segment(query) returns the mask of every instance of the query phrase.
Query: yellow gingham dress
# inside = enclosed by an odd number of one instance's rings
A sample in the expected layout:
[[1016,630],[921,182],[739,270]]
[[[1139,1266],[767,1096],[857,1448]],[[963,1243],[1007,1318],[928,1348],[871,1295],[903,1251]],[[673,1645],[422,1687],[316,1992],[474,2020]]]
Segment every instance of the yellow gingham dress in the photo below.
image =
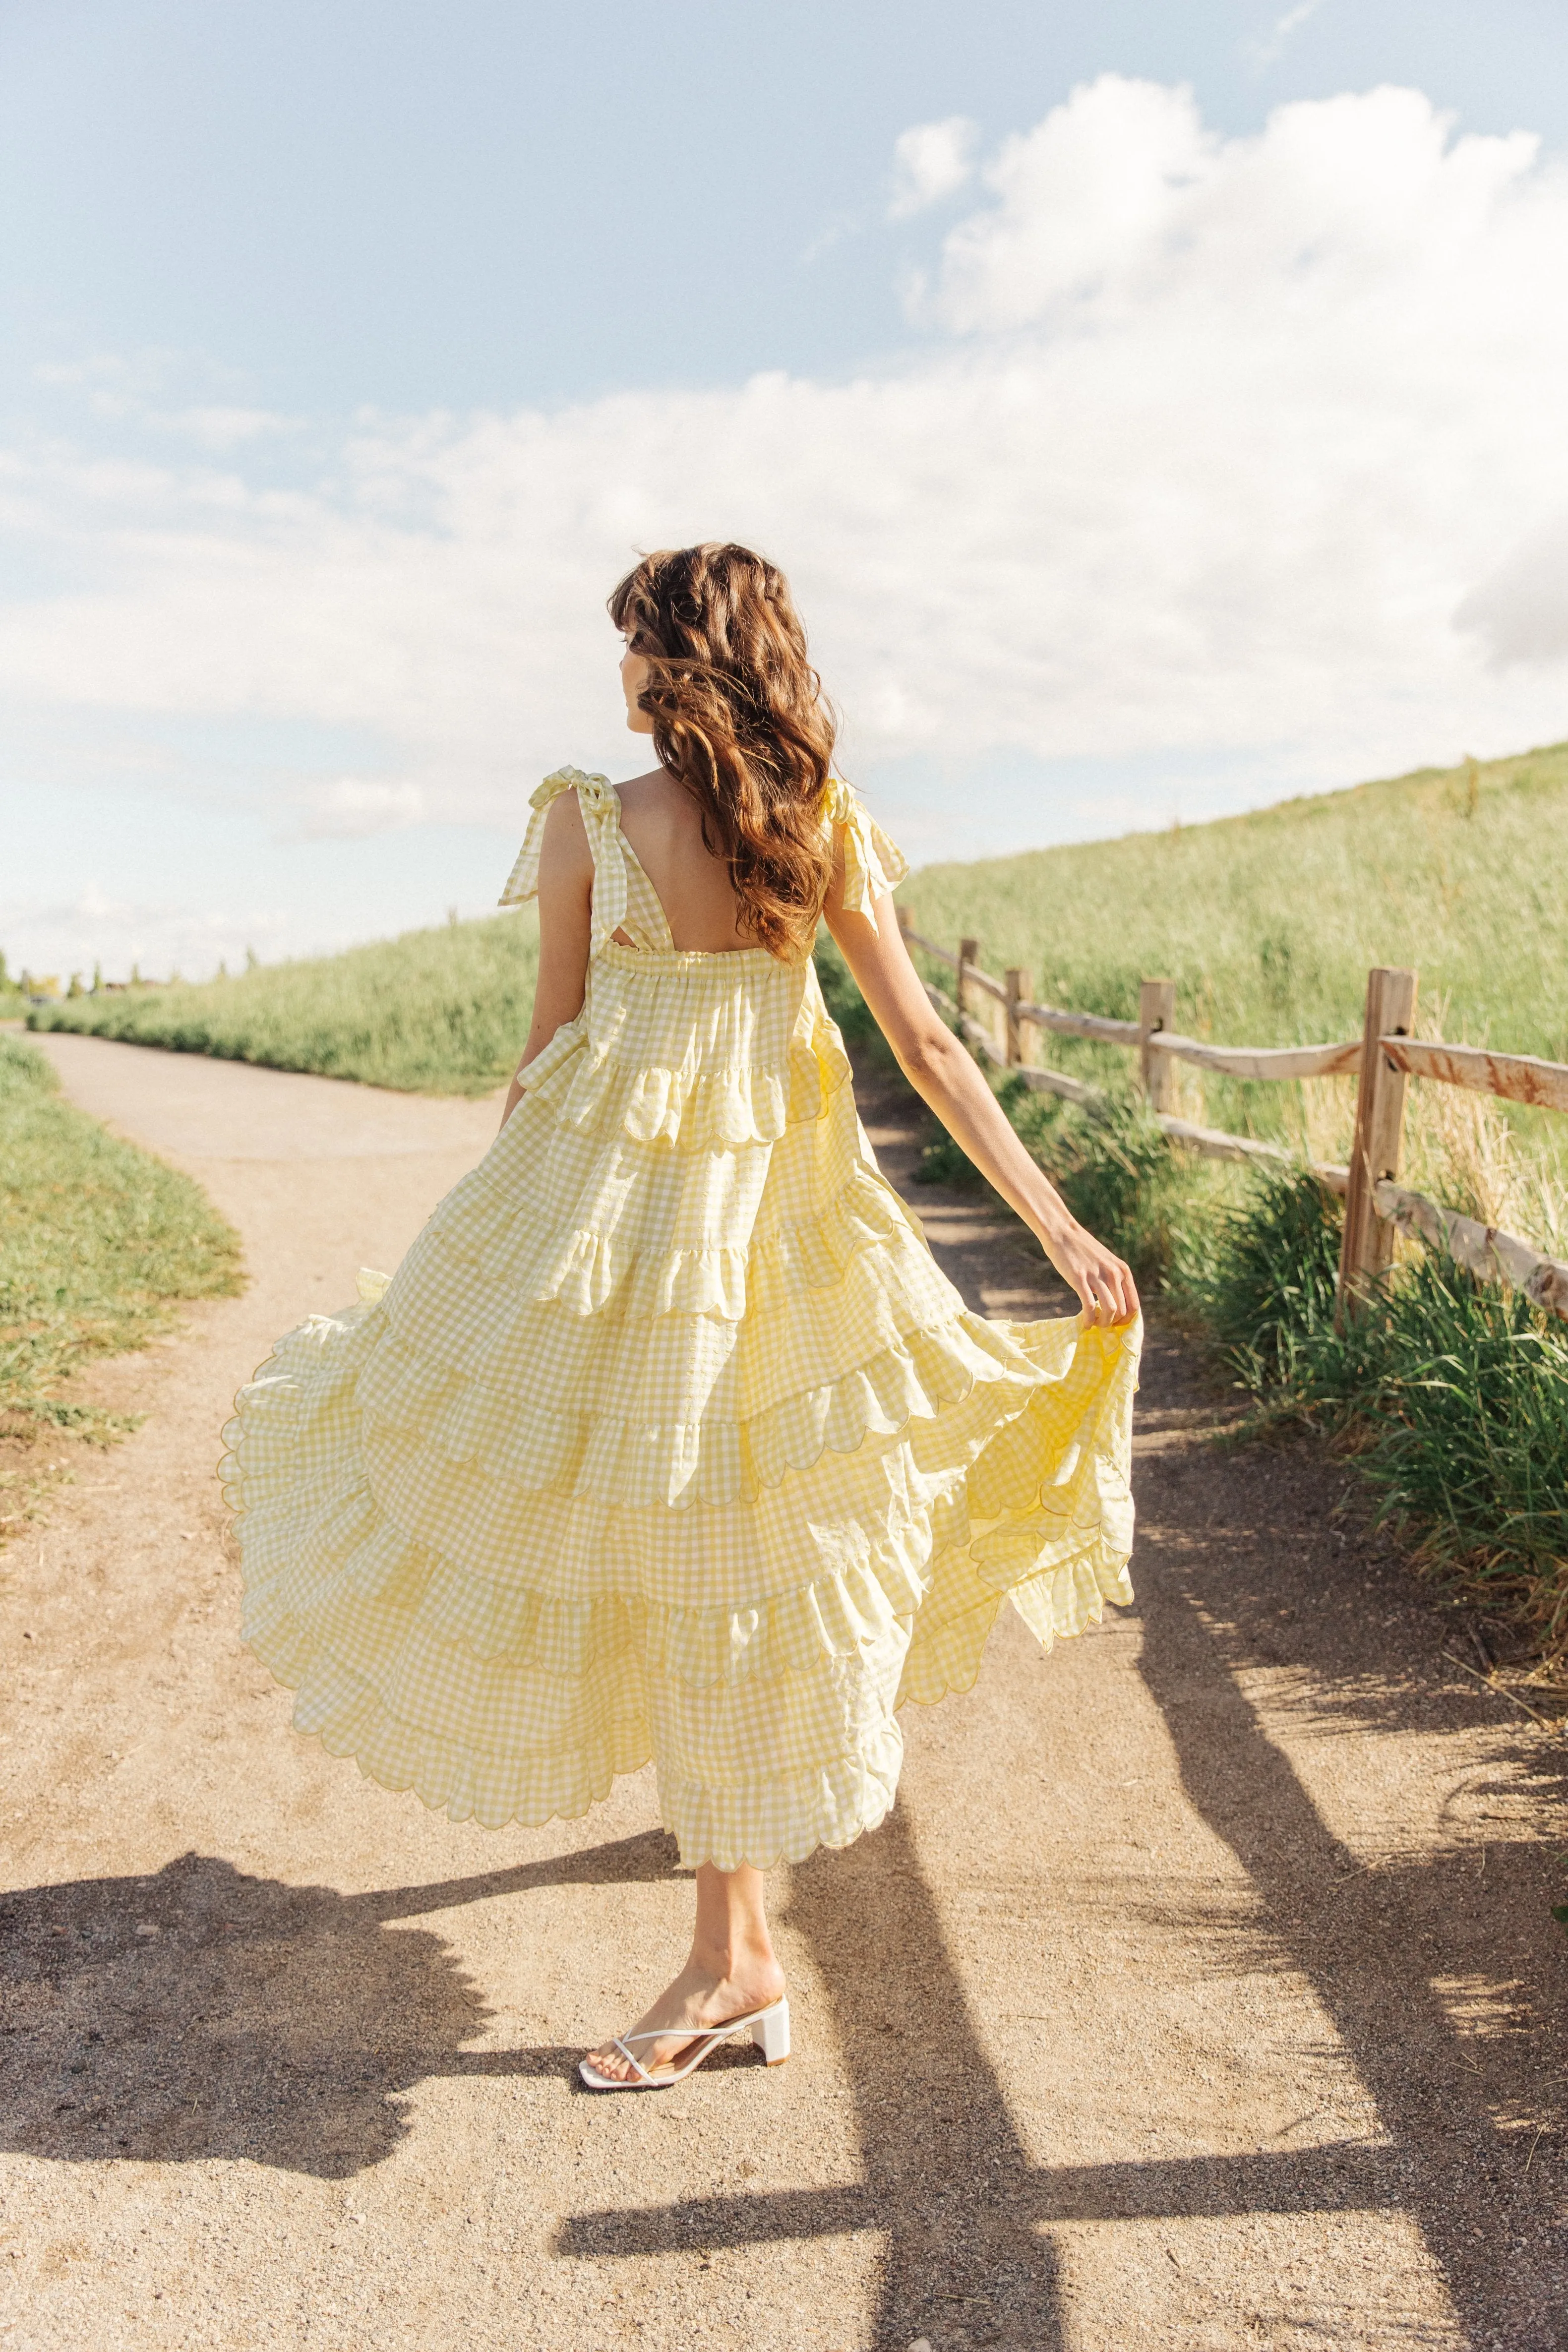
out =
[[[593,937],[584,1006],[522,1071],[523,1098],[482,1161],[439,1205],[391,1281],[370,1280],[358,1305],[291,1331],[236,1401],[223,1475],[240,1523],[247,1640],[298,1696],[294,1721],[384,1785],[487,1826],[576,1817],[652,1758],[662,1812],[687,1864],[767,1864],[850,1842],[887,1813],[901,1762],[898,1706],[969,1687],[1004,1594],[1047,1645],[1130,1598],[1129,1430],[1139,1329],[1084,1329],[1077,1318],[1005,1325],[969,1313],[878,1166],[857,1116],[847,1058],[810,963],[786,966],[764,950],[680,951],[621,827],[609,782],[566,769],[545,781],[503,904],[533,895],[545,808],[559,791],[576,789],[595,860]],[[824,822],[843,827],[847,905],[866,911],[908,868],[847,787],[830,783]]]

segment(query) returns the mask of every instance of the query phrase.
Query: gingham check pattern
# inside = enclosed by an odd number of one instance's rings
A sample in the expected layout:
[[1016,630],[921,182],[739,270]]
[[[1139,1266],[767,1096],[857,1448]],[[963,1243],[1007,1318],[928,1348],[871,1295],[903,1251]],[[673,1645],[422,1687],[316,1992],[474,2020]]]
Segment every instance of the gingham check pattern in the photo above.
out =
[[[990,1322],[968,1313],[877,1166],[855,1112],[847,1063],[810,966],[787,967],[760,950],[713,955],[676,950],[658,899],[622,836],[614,787],[564,770],[542,785],[509,894],[531,893],[544,812],[559,790],[577,790],[595,860],[595,941],[584,1008],[527,1068],[523,1099],[481,1164],[447,1197],[393,1279],[369,1278],[359,1305],[292,1331],[237,1400],[224,1475],[241,1525],[247,1640],[298,1696],[295,1721],[384,1784],[487,1825],[579,1816],[624,1772],[656,1759],[662,1810],[688,1864],[792,1861],[874,1826],[893,1799],[901,1750],[897,1707],[968,1687],[1004,1595],[1047,1645],[1130,1597],[1129,1427],[1140,1333]],[[824,819],[844,828],[847,898],[868,908],[907,868],[847,786],[834,782]]]

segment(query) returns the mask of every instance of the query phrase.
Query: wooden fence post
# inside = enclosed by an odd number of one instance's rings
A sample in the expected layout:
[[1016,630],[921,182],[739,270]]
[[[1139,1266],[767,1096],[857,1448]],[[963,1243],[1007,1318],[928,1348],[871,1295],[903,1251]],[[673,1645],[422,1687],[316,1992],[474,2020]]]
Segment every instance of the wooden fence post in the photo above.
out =
[[1175,983],[1170,980],[1144,980],[1141,982],[1138,1022],[1140,1036],[1142,1084],[1151,1110],[1169,1113],[1174,1106],[1177,1079],[1172,1056],[1150,1050],[1149,1038],[1160,1031],[1175,1027]]
[[1005,1060],[1009,1066],[1022,1066],[1027,1060],[1026,1026],[1017,1018],[1017,1007],[1020,1003],[1031,1002],[1033,997],[1032,977],[1026,969],[1011,966],[1005,972],[1006,993],[1005,1014]]
[[977,938],[962,938],[959,943],[954,993],[961,1025],[963,1017],[971,1010],[968,999],[968,969],[978,961],[979,943]]
[[1378,1181],[1397,1179],[1407,1078],[1376,1045],[1379,1036],[1409,1034],[1415,1019],[1417,977],[1414,969],[1377,967],[1368,976],[1354,1135],[1349,1174],[1336,1307],[1340,1323],[1393,1261],[1394,1227],[1376,1215],[1373,1196]]

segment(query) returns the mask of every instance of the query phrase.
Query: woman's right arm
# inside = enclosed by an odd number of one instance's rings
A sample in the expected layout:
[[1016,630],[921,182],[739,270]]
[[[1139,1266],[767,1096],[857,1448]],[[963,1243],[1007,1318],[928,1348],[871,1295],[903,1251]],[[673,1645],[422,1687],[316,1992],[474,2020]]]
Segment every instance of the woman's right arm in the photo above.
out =
[[1140,1311],[1136,1286],[1129,1266],[1079,1223],[1023,1145],[969,1053],[934,1013],[903,943],[890,894],[875,900],[875,921],[842,908],[842,866],[828,894],[824,918],[908,1080],[987,1181],[1034,1232],[1052,1263],[1081,1299],[1086,1322],[1112,1325],[1129,1321]]
[[[574,792],[563,792],[548,807],[541,846],[537,899],[540,933],[539,960],[532,1014],[520,1069],[527,1066],[564,1024],[575,1018],[584,1005],[589,952],[594,869],[587,836]],[[503,1127],[525,1090],[514,1074],[500,1122]]]

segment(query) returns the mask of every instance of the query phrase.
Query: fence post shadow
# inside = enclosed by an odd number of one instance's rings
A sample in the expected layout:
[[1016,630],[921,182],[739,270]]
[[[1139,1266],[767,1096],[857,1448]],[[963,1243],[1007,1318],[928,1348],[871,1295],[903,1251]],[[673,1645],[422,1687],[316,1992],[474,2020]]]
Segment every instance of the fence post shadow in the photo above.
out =
[[[1504,2250],[1537,2234],[1541,2277],[1556,2270],[1547,2234],[1560,2225],[1548,2177],[1529,2182],[1520,2135],[1500,2128],[1497,2111],[1529,2087],[1510,2050],[1483,2043],[1464,2062],[1458,2034],[1434,1986],[1456,1871],[1474,1865],[1450,1854],[1384,1863],[1363,1860],[1327,1827],[1285,1752],[1266,1732],[1225,1654],[1233,1644],[1210,1625],[1184,1572],[1191,1563],[1153,1532],[1142,1544],[1140,1673],[1170,1731],[1185,1794],[1199,1816],[1243,1865],[1258,1900],[1252,1936],[1304,1979],[1339,2038],[1347,2063],[1374,2103],[1389,2144],[1371,2170],[1382,2191],[1370,2201],[1405,2211],[1417,2224],[1469,2343],[1520,2345],[1521,2280],[1510,2277]],[[1326,2172],[1335,2149],[1300,2149],[1297,2165]],[[1205,1599],[1224,1609],[1223,1577],[1205,1564]],[[1327,2208],[1336,2200],[1327,2193],[1307,2201]]]
[[1067,2342],[1056,2252],[1038,2228],[1039,2191],[996,2074],[974,2032],[965,1990],[948,1950],[932,1895],[921,1869],[901,1803],[880,1828],[842,1853],[819,1853],[793,1872],[784,1922],[805,1938],[828,1997],[858,2120],[865,2187],[865,2223],[885,2232],[886,2244],[875,2341],[899,2351],[963,2302],[982,2324],[966,2340],[1028,2345],[1031,2352],[1061,2352]]

